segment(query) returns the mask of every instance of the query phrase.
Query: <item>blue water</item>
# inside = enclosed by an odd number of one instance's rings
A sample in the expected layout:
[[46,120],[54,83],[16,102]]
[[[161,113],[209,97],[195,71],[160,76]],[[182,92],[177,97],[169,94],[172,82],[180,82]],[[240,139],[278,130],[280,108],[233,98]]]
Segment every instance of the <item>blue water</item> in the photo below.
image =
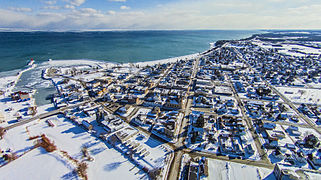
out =
[[249,37],[255,33],[261,33],[258,31],[120,31],[116,32],[0,32],[0,58],[1,62],[0,71],[0,77],[14,75],[21,69],[25,69],[29,58],[34,58],[39,65],[34,69],[23,73],[14,90],[36,90],[35,99],[38,106],[49,104],[51,100],[46,100],[47,96],[55,93],[55,89],[50,81],[41,79],[42,70],[47,67],[46,63],[40,64],[50,59],[60,60],[69,59],[87,59],[114,62],[136,62],[162,59],[202,52],[209,49],[209,43],[219,40],[224,40],[239,39]]
[[167,58],[202,52],[209,48],[209,43],[219,40],[224,40],[239,39],[249,37],[253,34],[261,32],[257,31],[243,31],[209,30],[202,30],[200,31],[127,31],[105,32],[0,32],[0,59],[1,61],[0,72],[18,69],[25,67],[28,59],[33,58],[39,63],[51,59],[85,59],[100,60],[112,62],[130,62],[147,61]]

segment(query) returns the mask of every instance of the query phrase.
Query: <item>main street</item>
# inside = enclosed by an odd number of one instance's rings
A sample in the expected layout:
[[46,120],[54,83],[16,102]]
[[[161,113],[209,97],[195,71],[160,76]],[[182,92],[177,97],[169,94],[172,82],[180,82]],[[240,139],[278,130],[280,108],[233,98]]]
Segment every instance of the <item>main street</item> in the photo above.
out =
[[181,164],[181,160],[184,153],[183,150],[185,147],[184,143],[187,135],[188,135],[186,131],[188,126],[189,117],[188,116],[190,113],[190,108],[193,100],[188,97],[191,95],[190,88],[196,75],[198,70],[199,62],[200,57],[194,60],[193,68],[192,73],[190,79],[189,87],[185,97],[186,99],[186,103],[184,111],[184,117],[179,128],[179,132],[178,134],[177,141],[175,144],[176,148],[174,151],[174,158],[171,163],[168,177],[166,179],[170,180],[174,180],[179,179]]
[[230,83],[230,88],[232,89],[234,96],[237,102],[239,107],[240,107],[243,120],[246,122],[248,128],[249,128],[251,135],[254,140],[256,148],[258,151],[262,160],[269,164],[270,162],[268,159],[266,152],[262,149],[262,145],[257,134],[256,134],[254,126],[253,128],[253,123],[249,118],[246,113],[246,111],[242,101],[241,100],[235,88],[231,79],[228,75],[226,75],[228,79],[229,85]]

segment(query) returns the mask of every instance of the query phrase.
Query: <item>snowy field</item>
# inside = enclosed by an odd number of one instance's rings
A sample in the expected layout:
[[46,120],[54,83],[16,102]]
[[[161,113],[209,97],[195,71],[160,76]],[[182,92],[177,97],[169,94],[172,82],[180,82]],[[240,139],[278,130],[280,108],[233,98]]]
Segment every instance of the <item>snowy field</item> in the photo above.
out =
[[11,89],[13,88],[9,85],[11,82],[15,82],[17,80],[17,76],[7,76],[9,77],[4,77],[0,78],[0,90],[5,92],[10,90]]
[[71,66],[89,66],[87,65],[92,66],[97,67],[95,66],[102,67],[108,67],[116,65],[113,63],[107,63],[103,61],[92,60],[88,60],[80,59],[78,60],[54,60],[42,63],[42,65],[55,66],[64,66],[62,67]]
[[277,87],[275,88],[290,100],[294,103],[301,103],[316,104],[320,105],[321,103],[321,89],[313,89],[299,88],[281,87]]
[[218,160],[209,159],[208,166],[209,172],[209,176],[206,178],[209,180],[221,180],[225,179],[232,180],[258,180],[262,179],[269,180],[275,180],[275,177],[272,170],[264,168],[260,168],[252,166],[245,165],[231,162],[227,162]]
[[[305,54],[310,54],[310,53],[319,55],[321,54],[321,50],[316,48],[309,47],[296,44],[279,43],[282,47],[275,48],[278,49],[279,49],[278,52],[283,54],[293,56],[304,57],[307,55]],[[270,49],[274,48],[271,43],[267,42],[257,41],[259,40],[253,40],[252,42],[257,45],[261,47],[266,49]],[[276,38],[279,39],[281,38]]]
[[126,158],[120,153],[111,147],[87,132],[82,128],[74,125],[63,117],[57,117],[55,121],[51,118],[56,127],[49,127],[45,121],[29,123],[26,128],[24,127],[18,127],[11,130],[6,135],[4,140],[0,141],[1,148],[5,150],[9,148],[14,152],[17,152],[21,154],[34,145],[32,141],[26,140],[30,136],[35,136],[43,133],[56,144],[58,150],[48,154],[44,149],[40,148],[35,149],[25,154],[25,155],[0,169],[1,177],[6,177],[3,179],[44,179],[44,177],[48,177],[48,179],[73,179],[75,175],[71,171],[76,167],[59,153],[59,151],[65,151],[72,157],[80,161],[82,160],[81,148],[85,146],[88,147],[89,154],[94,158],[94,161],[88,162],[88,175],[89,179],[104,179],[107,177],[113,179],[113,178],[126,179],[137,179],[146,175],[138,169]]
[[[64,178],[64,174],[67,174],[73,169],[60,160],[60,156],[56,153],[46,154],[45,150],[40,148],[32,151],[15,161],[5,166],[0,169],[0,180],[27,179],[68,179]],[[54,171],[51,170],[54,169]]]

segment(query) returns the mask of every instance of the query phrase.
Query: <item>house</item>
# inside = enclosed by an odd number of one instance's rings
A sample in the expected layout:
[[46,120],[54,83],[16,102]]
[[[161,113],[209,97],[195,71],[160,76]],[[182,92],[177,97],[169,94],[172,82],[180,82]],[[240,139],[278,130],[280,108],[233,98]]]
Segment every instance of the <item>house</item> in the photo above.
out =
[[182,107],[182,102],[180,97],[179,96],[175,96],[171,97],[170,95],[170,97],[166,99],[164,106],[165,108],[178,109]]
[[272,123],[264,123],[263,126],[263,128],[269,130],[273,130],[276,126],[276,124]]
[[233,95],[233,92],[231,88],[227,86],[217,86],[215,87],[214,87],[212,91],[213,91],[212,93],[216,95],[231,96]]
[[300,178],[300,176],[294,171],[295,170],[288,167],[279,165],[280,164],[276,164],[273,173],[274,171],[274,174],[276,178],[276,179],[281,180],[285,180],[289,179],[294,180],[299,180]]
[[219,138],[220,149],[221,153],[232,155],[241,156],[245,155],[244,154],[243,150],[240,145],[235,139],[236,138],[225,136],[227,135],[220,134],[218,138]]
[[139,98],[135,95],[125,95],[124,97],[116,101],[119,103],[122,104],[134,104],[138,102],[139,102]]
[[147,117],[147,115],[139,114],[138,116],[132,119],[133,122],[139,125],[141,125],[141,126],[145,124]]
[[294,126],[292,126],[292,125],[288,127],[287,130],[289,132],[298,131],[299,130],[298,127]]
[[265,132],[268,140],[269,139],[271,141],[278,141],[280,139],[285,138],[285,133],[283,131],[269,130],[266,129]]
[[109,138],[108,136],[107,142],[112,145],[114,146],[118,143],[121,142],[121,141],[116,134],[111,135]]
[[[35,115],[37,112],[37,106],[30,106],[32,107],[28,107],[28,111],[27,114],[30,115]],[[0,121],[1,121],[1,120],[0,119]]]
[[235,86],[236,91],[239,93],[245,93],[246,92],[244,87],[242,83],[240,81],[236,81],[238,82],[235,82],[234,86]]
[[101,121],[101,125],[103,125],[104,129],[105,130],[109,133],[114,132],[123,128],[124,127],[123,120],[119,118],[116,117],[116,116],[109,114],[111,115],[105,116],[103,117],[106,119],[102,120]]
[[131,127],[127,127],[121,130],[122,131],[117,131],[115,134],[120,141],[120,142],[124,143],[125,142],[130,138],[134,136],[138,133],[138,130]]
[[316,157],[312,157],[312,161],[314,165],[319,166],[321,166],[321,159]]
[[275,158],[283,160],[285,158],[284,153],[280,148],[281,147],[277,147],[272,153],[272,154]]
[[253,155],[254,154],[254,150],[251,144],[247,145],[245,149],[248,154]]
[[92,86],[92,88],[95,88],[101,85],[101,82],[97,80],[94,80],[89,82]]
[[171,138],[174,137],[175,126],[175,122],[167,122],[169,123],[165,124],[164,133],[165,135]]
[[294,144],[286,143],[286,148],[287,148],[291,150],[295,150],[296,148],[296,146]]
[[91,131],[93,128],[93,127],[88,121],[84,120],[83,119],[82,124],[87,130]]
[[24,101],[22,100],[27,100],[31,98],[31,94],[27,92],[19,91],[18,92],[12,93],[11,96],[12,100],[18,100],[16,101],[21,100]]
[[188,178],[186,179],[191,180],[199,180],[200,178],[200,174],[199,176],[200,172],[200,169],[198,163],[192,162],[191,161],[188,172]]

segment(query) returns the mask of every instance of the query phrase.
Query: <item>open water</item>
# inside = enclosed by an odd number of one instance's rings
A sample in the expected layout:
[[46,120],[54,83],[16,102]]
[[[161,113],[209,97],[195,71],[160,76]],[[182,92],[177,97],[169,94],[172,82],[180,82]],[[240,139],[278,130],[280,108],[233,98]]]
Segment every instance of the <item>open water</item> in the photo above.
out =
[[157,60],[203,52],[209,49],[211,43],[220,40],[235,40],[249,37],[261,31],[244,31],[210,30],[199,30],[197,31],[126,31],[104,32],[0,32],[0,77],[14,75],[21,69],[26,68],[29,59],[33,58],[38,65],[35,69],[25,72],[16,86],[16,90],[29,90],[36,89],[37,93],[35,95],[36,103],[40,106],[51,102],[45,98],[49,95],[55,93],[55,89],[52,85],[50,81],[41,79],[41,72],[46,66],[47,59],[60,60],[73,60],[82,59],[121,63],[132,62],[137,62]]
[[85,59],[124,63],[125,62],[135,62],[156,60],[202,52],[209,48],[209,43],[219,40],[226,40],[239,39],[248,37],[260,31],[230,30],[199,30],[195,31],[128,31],[82,32],[0,32],[0,72],[23,68],[27,63],[30,58],[34,58],[38,64],[49,59],[61,60],[68,59]]

